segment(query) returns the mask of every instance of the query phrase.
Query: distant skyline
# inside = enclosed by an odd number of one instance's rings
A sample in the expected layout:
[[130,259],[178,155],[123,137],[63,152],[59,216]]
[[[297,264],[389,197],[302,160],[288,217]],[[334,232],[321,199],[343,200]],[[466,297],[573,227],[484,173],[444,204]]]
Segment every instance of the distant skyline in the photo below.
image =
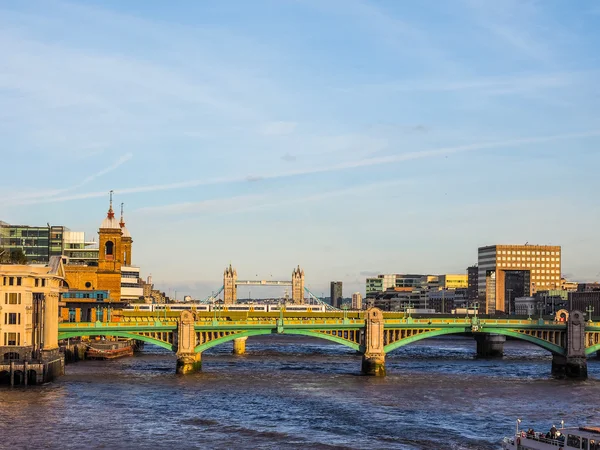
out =
[[[561,2],[463,0],[409,2],[345,0],[310,0],[193,2],[91,0],[86,2],[0,0],[0,121],[2,166],[0,220],[14,224],[64,225],[93,237],[106,214],[109,190],[114,189],[115,210],[124,201],[126,223],[134,239],[133,262],[164,291],[203,298],[221,286],[223,270],[231,261],[241,278],[288,279],[298,264],[306,271],[306,285],[314,294],[329,293],[329,281],[343,281],[345,297],[365,289],[364,278],[379,273],[462,273],[477,260],[477,247],[510,242],[562,245],[564,276],[581,281],[600,280],[597,194],[600,190],[600,53],[600,8],[597,1]],[[273,288],[253,295],[282,295]]]

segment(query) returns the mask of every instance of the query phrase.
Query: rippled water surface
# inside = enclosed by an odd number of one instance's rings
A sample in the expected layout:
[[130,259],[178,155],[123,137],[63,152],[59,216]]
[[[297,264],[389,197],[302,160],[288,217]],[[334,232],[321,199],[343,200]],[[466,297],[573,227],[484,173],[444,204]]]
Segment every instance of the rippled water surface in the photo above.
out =
[[50,384],[26,388],[0,387],[0,448],[146,448],[159,449],[196,448],[237,448],[284,449],[290,448],[419,449],[499,449],[501,438],[513,431],[515,417],[522,416],[524,426],[542,430],[563,419],[569,424],[600,423],[600,360],[589,360],[589,380],[581,382],[555,380],[550,377],[551,356],[546,351],[522,342],[506,342],[504,359],[494,360],[475,359],[475,341],[467,338],[427,340],[397,350],[387,356],[388,377],[375,378],[359,376],[361,358],[352,351],[325,341],[296,337],[274,336],[248,339],[246,356],[230,356],[231,344],[211,349],[203,355],[203,373],[184,377],[174,375],[175,355],[160,348],[149,346],[138,356],[112,361],[85,361],[67,366],[67,375]]

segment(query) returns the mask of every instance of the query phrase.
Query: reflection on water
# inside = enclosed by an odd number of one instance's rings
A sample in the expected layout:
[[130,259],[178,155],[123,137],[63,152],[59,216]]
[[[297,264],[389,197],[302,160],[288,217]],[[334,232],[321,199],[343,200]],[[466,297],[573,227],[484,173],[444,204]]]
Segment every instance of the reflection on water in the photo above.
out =
[[600,360],[589,360],[589,380],[581,382],[555,380],[550,377],[551,357],[546,351],[522,342],[508,341],[505,346],[506,357],[499,360],[475,359],[475,341],[466,338],[427,340],[394,351],[387,358],[388,378],[359,377],[360,357],[350,350],[327,341],[299,337],[269,336],[248,339],[246,356],[231,356],[231,344],[213,348],[203,354],[203,373],[182,377],[174,376],[175,354],[148,345],[140,356],[111,361],[87,361],[67,366],[67,375],[51,384],[26,388],[0,388],[0,448],[228,448],[280,449],[306,447],[314,448],[477,449],[497,449],[499,440],[514,429],[516,416],[524,417],[523,425],[541,430],[564,418],[567,424],[600,423]]

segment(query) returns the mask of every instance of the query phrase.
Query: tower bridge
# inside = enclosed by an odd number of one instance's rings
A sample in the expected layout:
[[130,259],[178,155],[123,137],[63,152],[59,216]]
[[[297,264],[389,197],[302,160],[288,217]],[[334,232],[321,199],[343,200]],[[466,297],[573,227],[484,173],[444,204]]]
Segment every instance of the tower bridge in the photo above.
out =
[[295,305],[304,303],[304,296],[305,292],[304,281],[304,272],[299,266],[293,270],[291,281],[257,280],[237,280],[237,270],[230,265],[225,270],[223,276],[223,285],[222,290],[224,297],[224,304],[232,304],[237,302],[237,287],[241,285],[252,286],[292,286],[292,301]]
[[600,322],[585,321],[581,312],[573,310],[565,322],[528,319],[483,319],[476,315],[471,317],[441,316],[433,318],[412,318],[383,312],[376,307],[364,311],[283,313],[237,312],[222,311],[218,317],[216,312],[184,311],[180,314],[163,312],[158,313],[124,312],[112,315],[112,322],[72,323],[59,323],[59,340],[81,336],[107,336],[122,337],[151,343],[175,352],[177,356],[177,373],[186,374],[201,370],[201,352],[215,346],[234,340],[234,353],[244,353],[246,339],[251,336],[275,334],[304,335],[329,340],[353,349],[362,354],[362,374],[384,376],[386,354],[402,346],[436,336],[455,334],[473,336],[477,343],[477,352],[479,356],[502,355],[504,340],[508,337],[526,341],[548,350],[553,355],[552,372],[562,376],[577,378],[587,378],[587,357],[600,351]]

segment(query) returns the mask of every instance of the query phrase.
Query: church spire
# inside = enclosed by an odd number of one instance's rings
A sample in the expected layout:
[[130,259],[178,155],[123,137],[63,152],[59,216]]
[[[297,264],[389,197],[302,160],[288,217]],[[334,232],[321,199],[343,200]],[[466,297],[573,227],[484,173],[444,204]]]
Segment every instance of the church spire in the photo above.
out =
[[110,190],[110,201],[109,208],[107,216],[109,219],[113,219],[114,218],[113,203],[113,190]]
[[120,204],[121,210],[121,215],[119,224],[122,229],[125,225],[123,213],[123,209],[124,203],[122,203]]

